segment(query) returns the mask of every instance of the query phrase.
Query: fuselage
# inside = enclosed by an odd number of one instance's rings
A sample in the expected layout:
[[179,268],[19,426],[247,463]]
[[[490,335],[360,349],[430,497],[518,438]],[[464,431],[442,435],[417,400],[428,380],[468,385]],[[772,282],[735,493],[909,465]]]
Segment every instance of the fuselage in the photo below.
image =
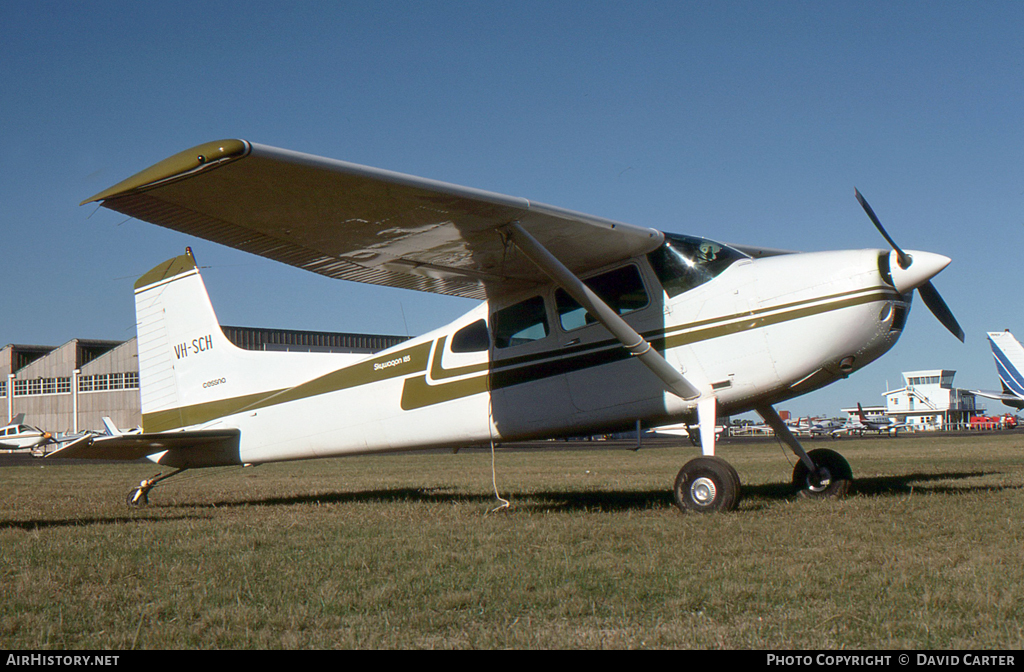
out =
[[49,442],[51,438],[51,434],[30,426],[20,425],[10,425],[0,428],[0,450],[23,450],[35,448]]
[[[269,391],[217,398],[217,415],[178,428],[236,428],[240,431],[239,462],[252,463],[596,433],[617,429],[695,420],[696,401],[674,395],[599,324],[553,284],[527,293],[486,301],[447,326],[361,360],[322,358],[312,369],[320,372]],[[866,250],[790,254],[754,259],[711,241],[677,236],[668,238],[669,249],[637,257],[581,278],[706,396],[714,395],[721,415],[735,414],[804,394],[853,373],[890,349],[899,337],[910,306],[909,295],[900,295],[887,274],[891,252]],[[211,369],[195,376],[195,384],[231,378]],[[687,254],[700,256],[693,275],[687,268]],[[283,366],[292,369],[303,355],[296,353]]]

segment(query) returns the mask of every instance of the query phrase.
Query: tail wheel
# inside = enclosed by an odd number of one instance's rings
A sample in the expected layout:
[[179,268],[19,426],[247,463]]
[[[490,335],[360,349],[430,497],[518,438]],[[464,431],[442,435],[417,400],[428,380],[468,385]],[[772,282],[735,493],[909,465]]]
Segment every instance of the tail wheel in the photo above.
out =
[[793,485],[801,497],[839,499],[845,497],[850,491],[852,484],[852,471],[846,459],[838,453],[829,449],[816,449],[807,453],[818,469],[817,474],[811,472],[802,461],[798,461],[793,472]]
[[148,490],[141,487],[137,487],[130,491],[126,499],[126,502],[129,507],[136,508],[148,505]]
[[684,512],[696,512],[733,511],[738,505],[741,487],[738,475],[732,466],[720,458],[713,456],[702,456],[687,462],[680,471],[676,479],[673,490],[676,505]]

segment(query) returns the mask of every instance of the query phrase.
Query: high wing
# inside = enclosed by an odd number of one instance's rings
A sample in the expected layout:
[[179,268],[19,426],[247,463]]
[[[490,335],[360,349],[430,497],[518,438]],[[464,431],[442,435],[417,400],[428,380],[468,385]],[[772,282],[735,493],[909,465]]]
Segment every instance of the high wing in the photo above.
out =
[[547,281],[543,273],[511,244],[504,227],[517,222],[576,275],[654,250],[664,240],[661,232],[498,194],[238,140],[225,140],[199,145],[160,162],[83,202],[102,202],[103,206],[136,218],[335,278],[480,299],[525,289]]

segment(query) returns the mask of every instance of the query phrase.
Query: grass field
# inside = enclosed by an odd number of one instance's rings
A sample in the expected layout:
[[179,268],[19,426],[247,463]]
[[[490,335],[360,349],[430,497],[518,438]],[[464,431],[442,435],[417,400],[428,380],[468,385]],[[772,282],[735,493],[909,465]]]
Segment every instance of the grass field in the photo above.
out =
[[638,452],[612,448],[554,450],[498,449],[497,487],[513,506],[495,513],[490,452],[420,453],[188,472],[153,491],[149,508],[129,511],[123,501],[132,484],[158,471],[146,464],[63,465],[49,462],[0,469],[0,647],[9,649],[350,648],[624,648],[1021,648],[1024,644],[1024,433],[814,442],[842,451],[858,478],[856,495],[839,502],[795,500],[787,487],[794,457],[773,442],[722,443],[719,453],[735,465],[745,486],[738,512],[706,516],[684,515],[672,506],[669,489],[679,467],[697,451],[651,444]]

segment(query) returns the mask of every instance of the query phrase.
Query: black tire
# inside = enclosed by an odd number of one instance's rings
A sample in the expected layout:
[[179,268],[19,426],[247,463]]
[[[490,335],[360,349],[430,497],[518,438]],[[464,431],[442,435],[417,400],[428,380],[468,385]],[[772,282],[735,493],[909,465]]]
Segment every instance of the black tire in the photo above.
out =
[[820,483],[802,461],[798,461],[794,468],[793,475],[793,485],[799,496],[808,498],[839,499],[844,497],[850,492],[852,485],[852,470],[844,457],[835,451],[828,449],[814,449],[807,454],[818,468],[821,479]]
[[141,488],[136,487],[130,491],[126,499],[127,505],[132,508],[139,508],[148,505],[148,491],[142,491]]
[[715,458],[720,460],[723,465],[729,470],[733,481],[736,494],[734,503],[731,510],[735,510],[742,498],[742,493],[741,482],[738,474],[734,467],[728,462],[720,458]]
[[738,475],[733,467],[720,458],[712,456],[701,456],[686,463],[680,471],[675,481],[673,490],[674,500],[678,508],[684,512],[708,513],[718,511],[732,511],[738,506],[741,488]]

